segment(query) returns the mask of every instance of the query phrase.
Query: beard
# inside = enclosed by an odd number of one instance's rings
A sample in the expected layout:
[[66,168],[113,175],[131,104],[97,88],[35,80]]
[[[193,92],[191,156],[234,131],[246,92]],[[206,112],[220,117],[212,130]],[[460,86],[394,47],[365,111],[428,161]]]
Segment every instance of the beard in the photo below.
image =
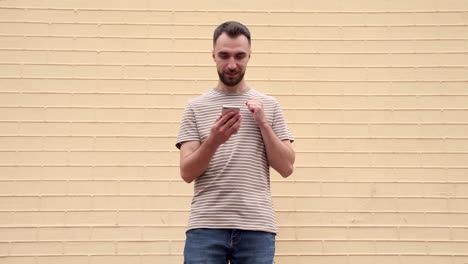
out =
[[[235,86],[240,83],[243,79],[245,72],[246,71],[242,72],[238,70],[234,71],[228,71],[220,72],[218,69],[218,72],[219,78],[224,85],[232,87],[233,86]],[[238,76],[233,78],[229,77],[226,76],[225,73],[235,74],[235,73],[239,74]]]

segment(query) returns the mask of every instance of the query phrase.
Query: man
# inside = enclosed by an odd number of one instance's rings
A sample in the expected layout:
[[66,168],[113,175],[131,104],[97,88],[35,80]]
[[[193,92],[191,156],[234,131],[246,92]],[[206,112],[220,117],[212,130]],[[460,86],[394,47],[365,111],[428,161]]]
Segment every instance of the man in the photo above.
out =
[[[184,254],[186,264],[210,263],[215,264],[227,263],[238,264],[272,264],[274,258],[276,227],[270,189],[269,165],[284,177],[288,177],[293,171],[295,153],[291,145],[292,139],[277,100],[249,87],[243,77],[251,54],[250,32],[245,26],[237,22],[227,22],[220,25],[214,32],[212,56],[216,64],[219,80],[216,87],[189,102],[186,107],[181,124],[176,144],[180,151],[180,167],[181,177],[188,183],[195,181],[194,194],[188,228]],[[240,107],[240,112],[230,111],[222,113],[223,105]]]

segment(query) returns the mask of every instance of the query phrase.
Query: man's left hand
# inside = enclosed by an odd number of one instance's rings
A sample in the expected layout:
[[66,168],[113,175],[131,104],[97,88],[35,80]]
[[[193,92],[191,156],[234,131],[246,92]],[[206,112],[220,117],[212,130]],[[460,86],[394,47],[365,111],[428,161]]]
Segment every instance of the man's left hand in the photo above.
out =
[[246,105],[253,116],[258,126],[261,128],[264,126],[268,125],[268,123],[265,116],[262,99],[258,98],[252,97],[246,102]]

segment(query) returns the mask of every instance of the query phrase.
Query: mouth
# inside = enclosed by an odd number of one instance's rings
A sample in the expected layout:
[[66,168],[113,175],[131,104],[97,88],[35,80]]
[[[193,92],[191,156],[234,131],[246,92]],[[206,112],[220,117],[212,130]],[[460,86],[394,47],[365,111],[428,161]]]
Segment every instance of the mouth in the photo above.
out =
[[239,74],[239,72],[225,72],[224,74],[229,78],[233,78],[238,76]]

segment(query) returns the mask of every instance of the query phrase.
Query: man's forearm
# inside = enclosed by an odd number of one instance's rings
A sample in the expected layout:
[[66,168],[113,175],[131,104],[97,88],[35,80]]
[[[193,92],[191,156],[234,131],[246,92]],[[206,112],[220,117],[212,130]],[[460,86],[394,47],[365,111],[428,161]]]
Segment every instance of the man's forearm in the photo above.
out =
[[269,124],[264,124],[266,125],[259,126],[261,131],[267,154],[269,164],[284,177],[291,175],[294,169],[295,153],[289,142],[285,143],[278,138]]
[[189,183],[196,179],[204,173],[208,166],[218,147],[208,139],[202,143],[196,150],[192,151],[187,151],[187,155],[183,152],[182,152],[180,168],[181,176],[183,180]]

